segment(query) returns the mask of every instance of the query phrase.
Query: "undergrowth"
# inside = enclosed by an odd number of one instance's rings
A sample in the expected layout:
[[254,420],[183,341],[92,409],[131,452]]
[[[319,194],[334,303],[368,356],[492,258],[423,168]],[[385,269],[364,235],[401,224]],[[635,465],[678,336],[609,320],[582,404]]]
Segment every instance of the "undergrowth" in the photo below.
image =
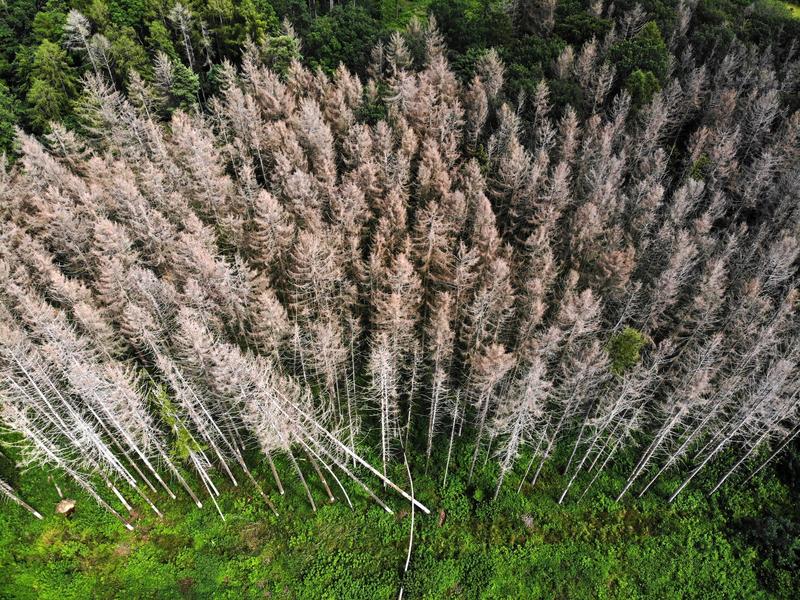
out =
[[[414,548],[409,573],[403,574],[410,522],[409,504],[372,482],[373,488],[389,501],[396,514],[387,514],[354,485],[343,481],[356,507],[352,511],[342,499],[328,505],[322,485],[308,474],[319,510],[313,513],[298,482],[285,477],[286,495],[270,494],[281,516],[276,517],[248,483],[236,488],[219,480],[224,523],[209,503],[200,510],[183,494],[177,502],[157,497],[165,518],[159,518],[142,503],[137,506],[131,533],[67,482],[56,479],[66,494],[79,502],[72,520],[52,514],[59,497],[44,471],[17,480],[22,495],[48,516],[39,522],[13,504],[0,505],[0,599],[169,598],[257,598],[360,599],[395,598],[403,585],[406,598],[669,598],[745,598],[792,597],[798,585],[798,529],[793,490],[770,472],[742,487],[728,486],[712,497],[689,489],[671,505],[665,499],[676,481],[667,478],[641,499],[632,494],[619,504],[612,500],[624,480],[623,473],[604,473],[582,500],[580,481],[563,505],[556,504],[565,480],[552,460],[533,489],[526,482],[518,494],[519,477],[509,476],[497,501],[491,502],[497,467],[489,460],[469,484],[466,480],[471,448],[457,445],[446,489],[441,488],[443,456],[436,456],[426,476],[423,464],[412,466],[418,497],[431,508],[431,516],[417,513]],[[266,484],[271,483],[269,468],[251,456],[255,476]],[[408,483],[403,464],[396,464],[392,476],[398,483]],[[0,467],[13,479],[13,467],[7,462]]]

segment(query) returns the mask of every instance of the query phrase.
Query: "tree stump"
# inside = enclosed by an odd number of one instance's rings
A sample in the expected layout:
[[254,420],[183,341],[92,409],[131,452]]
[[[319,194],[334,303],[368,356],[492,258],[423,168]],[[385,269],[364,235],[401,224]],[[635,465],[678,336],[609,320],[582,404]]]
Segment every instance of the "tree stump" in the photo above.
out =
[[445,522],[446,518],[446,514],[444,510],[445,509],[440,509],[439,512],[438,523],[438,527],[441,527]]
[[526,514],[521,517],[522,520],[524,524],[527,529],[533,529],[534,525],[534,520],[532,516]]
[[67,518],[71,518],[74,514],[76,505],[76,501],[71,499],[64,499],[58,503],[55,510],[56,514],[61,515]]

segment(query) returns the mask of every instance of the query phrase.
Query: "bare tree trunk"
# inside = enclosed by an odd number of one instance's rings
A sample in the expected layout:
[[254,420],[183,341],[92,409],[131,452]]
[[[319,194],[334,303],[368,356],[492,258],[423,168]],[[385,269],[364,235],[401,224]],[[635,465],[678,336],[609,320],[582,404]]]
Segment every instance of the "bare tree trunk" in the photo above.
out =
[[134,489],[139,495],[148,505],[156,514],[159,517],[163,517],[163,515],[157,507],[149,498],[139,487],[135,487]]
[[541,444],[546,436],[547,426],[546,424],[534,450],[525,473],[521,479],[517,491],[519,493],[524,483],[527,479],[529,473],[541,445]]
[[485,456],[483,466],[485,467],[488,463],[489,458],[491,455],[491,451],[495,436],[496,435],[492,434],[491,433]]
[[198,507],[198,508],[202,508],[202,503],[195,494],[184,478],[166,454],[159,444],[158,452],[167,465],[168,469],[176,478]]
[[325,490],[328,495],[330,503],[334,503],[336,499],[331,490],[327,482],[316,461],[312,455],[306,450],[307,456],[322,484]]
[[[591,450],[594,445],[594,441],[576,468],[574,473],[562,493],[558,501],[558,505],[562,504],[564,499],[577,478],[580,473],[581,473],[583,466],[590,455]],[[573,456],[577,447],[577,443],[573,452]]]
[[531,486],[534,486],[542,469],[545,462],[551,453],[566,416],[566,408],[560,418],[553,432],[553,435],[548,440],[547,446],[537,469],[531,481]]
[[507,442],[505,455],[501,464],[499,477],[493,497],[493,501],[496,501],[506,475],[509,470],[511,470],[515,461],[520,443],[520,439],[522,435],[523,421],[524,416],[519,413],[510,434]]
[[689,475],[670,497],[669,502],[671,503],[690,482],[727,443],[740,428],[737,426],[733,431],[722,439],[712,451],[710,451],[700,464],[691,471]]
[[683,415],[683,410],[679,410],[661,429],[640,459],[622,490],[617,496],[616,500],[618,503],[648,465],[650,460],[668,434],[675,426]]
[[418,364],[419,360],[418,356],[418,352],[415,348],[412,362],[412,370],[409,394],[407,420],[405,431],[405,437],[404,444],[407,448],[412,418],[412,413],[414,398],[416,393]]
[[[415,506],[413,502],[411,502],[411,520],[408,551],[403,573],[407,573],[409,567],[412,554],[414,532],[415,516]],[[413,499],[414,495],[414,491],[413,480],[409,464],[405,451],[403,452],[404,458],[404,463],[406,467],[409,480],[411,496]],[[399,600],[402,600],[404,588],[401,585],[399,596]]]
[[345,463],[339,460],[334,456],[329,454],[327,450],[318,442],[312,438],[309,439],[317,448],[318,452],[327,454],[333,463],[343,471],[349,477],[363,488],[372,499],[376,501],[384,510],[390,514],[393,514],[393,511],[362,481],[351,471],[349,469]]
[[426,474],[432,451],[432,445],[438,413],[439,398],[442,387],[437,368],[434,373],[433,391],[429,415],[427,443],[426,450]]
[[447,479],[449,471],[449,466],[451,458],[456,424],[458,420],[460,397],[460,392],[456,392],[456,404],[452,420],[451,432],[450,437],[446,462],[446,465],[443,483],[443,487],[446,487]]
[[0,480],[0,492],[14,502],[29,512],[38,519],[43,519],[43,516],[20,498],[8,484],[2,480]]
[[309,501],[313,511],[316,512],[317,510],[313,497],[302,472],[291,450],[292,449],[287,448],[286,451],[305,490]]
[[200,461],[196,455],[192,454],[191,456],[197,470],[210,498],[224,523],[226,520],[217,501],[215,496],[219,496],[219,491],[214,486],[208,475],[199,463]]
[[63,501],[64,497],[61,489],[55,480],[52,476],[48,476],[48,480],[53,484],[57,492],[59,499]]
[[[357,396],[356,381],[355,352],[354,347],[354,337],[352,334],[352,327],[351,329],[350,356],[352,375],[352,397],[354,401]],[[354,437],[354,433],[351,428],[351,449],[354,456],[355,454]],[[355,459],[353,459],[353,466],[355,467],[356,463]]]
[[568,473],[573,460],[580,444],[592,410],[594,406],[590,405],[582,422],[580,430],[571,454],[565,467],[564,474]]
[[[292,408],[309,421],[310,426],[318,430],[342,451],[356,459],[356,461],[382,480],[388,487],[390,487],[406,499],[411,501],[426,514],[430,514],[430,510],[416,499],[410,497],[407,492],[400,488],[361,457],[351,451],[346,445],[341,443],[337,438],[323,427],[297,406],[293,404]],[[279,406],[277,407],[285,414],[287,414]]]
[[469,473],[468,482],[471,482],[476,462],[480,451],[484,429],[489,409],[489,393],[484,393],[481,398],[478,430],[475,443],[475,448],[472,459]]
[[337,476],[324,459],[323,459],[311,448],[303,440],[299,440],[302,446],[318,460],[333,478],[341,490],[350,508],[353,509],[353,506],[349,496],[346,490]]
[[283,486],[275,466],[270,452],[266,451],[265,453],[274,479],[278,488],[280,495],[284,495],[285,494]]
[[742,486],[752,479],[756,475],[774,459],[800,432],[800,424],[794,428],[794,430],[789,434],[785,438],[772,454],[755,470],[742,482]]
[[684,450],[688,448],[691,443],[695,438],[695,436],[701,432],[705,424],[711,417],[714,413],[710,410],[708,414],[704,419],[686,438],[679,448],[675,451],[665,463],[639,493],[637,497],[641,498],[659,477],[672,465],[680,459]]
[[240,452],[237,449],[236,453],[236,457],[241,467],[261,497],[276,516],[279,516],[277,511],[274,505],[266,494],[261,486],[248,468]]
[[714,494],[724,483],[735,470],[744,462],[745,462],[767,436],[771,430],[767,429],[747,451],[726,473],[709,492],[709,495]]
[[621,445],[624,436],[620,436],[615,443],[611,450],[608,454],[606,458],[597,471],[579,499],[580,502],[583,498],[592,486],[603,471],[605,467],[611,459]]

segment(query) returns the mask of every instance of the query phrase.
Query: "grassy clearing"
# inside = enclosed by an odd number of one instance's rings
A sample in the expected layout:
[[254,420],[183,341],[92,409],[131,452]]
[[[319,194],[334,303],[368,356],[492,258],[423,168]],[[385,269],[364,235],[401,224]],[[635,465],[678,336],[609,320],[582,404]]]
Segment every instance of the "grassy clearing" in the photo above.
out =
[[[776,478],[758,479],[739,491],[733,486],[710,499],[691,489],[670,506],[663,498],[676,481],[669,481],[640,500],[631,495],[618,505],[611,500],[621,484],[620,476],[601,477],[592,493],[578,503],[579,490],[562,507],[555,504],[565,479],[551,466],[533,490],[526,484],[517,495],[518,479],[510,478],[497,503],[490,502],[496,469],[489,463],[469,487],[464,482],[470,454],[467,446],[457,448],[456,465],[462,465],[441,490],[441,473],[434,469],[424,477],[424,465],[414,465],[415,489],[433,513],[419,518],[410,572],[402,575],[410,521],[407,502],[385,492],[397,514],[388,515],[352,485],[346,485],[356,507],[352,512],[342,500],[327,505],[322,486],[315,480],[314,494],[320,510],[313,514],[298,483],[286,475],[287,495],[271,494],[282,516],[276,518],[247,484],[237,488],[222,484],[221,506],[228,520],[223,523],[210,504],[199,510],[183,495],[178,502],[157,498],[166,517],[160,519],[140,505],[134,518],[137,528],[131,534],[78,491],[64,483],[65,492],[79,501],[77,515],[70,521],[52,515],[58,496],[44,473],[30,473],[18,484],[23,495],[49,516],[41,523],[11,504],[0,505],[0,598],[67,600],[73,598],[259,598],[358,599],[395,598],[402,583],[408,598],[667,598],[747,598],[790,597],[799,582],[794,562],[780,562],[792,555],[791,538],[785,555],[776,549],[798,520],[791,490]],[[746,532],[764,529],[766,520],[786,524],[767,545]],[[261,482],[271,482],[268,468],[261,464],[255,469]],[[405,468],[397,464],[392,477],[404,483]],[[439,527],[439,508],[445,511],[445,523]]]

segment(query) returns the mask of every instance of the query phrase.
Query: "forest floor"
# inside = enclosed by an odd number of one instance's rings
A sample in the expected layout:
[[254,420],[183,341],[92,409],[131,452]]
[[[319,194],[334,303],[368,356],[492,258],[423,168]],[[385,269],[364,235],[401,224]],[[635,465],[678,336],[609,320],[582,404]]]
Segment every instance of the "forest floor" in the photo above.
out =
[[[132,516],[136,529],[131,533],[67,481],[58,481],[66,495],[79,501],[71,520],[53,514],[59,496],[45,473],[34,470],[19,478],[7,460],[0,470],[46,518],[41,522],[11,503],[0,504],[0,599],[174,598],[393,599],[403,584],[406,598],[745,598],[790,597],[800,584],[797,485],[789,485],[798,460],[788,456],[779,466],[779,477],[768,471],[743,486],[729,485],[709,498],[693,484],[671,505],[665,499],[679,480],[666,478],[641,499],[630,493],[620,504],[612,501],[624,481],[623,472],[603,474],[584,498],[578,501],[587,480],[580,478],[563,505],[556,504],[566,479],[558,472],[559,456],[546,467],[534,489],[527,482],[517,494],[519,478],[510,474],[497,501],[492,502],[497,467],[490,462],[466,485],[470,448],[457,446],[447,488],[441,489],[442,470],[433,467],[424,476],[424,464],[412,465],[416,495],[432,510],[429,516],[417,511],[413,552],[409,572],[403,575],[410,523],[409,503],[373,481],[373,488],[396,512],[390,516],[352,484],[343,481],[356,509],[350,510],[338,489],[338,500],[331,505],[308,463],[303,466],[319,510],[314,514],[298,481],[283,464],[285,496],[270,492],[281,516],[275,517],[246,480],[237,489],[218,478],[224,523],[210,502],[199,510],[184,493],[174,502],[164,494],[154,498],[165,515],[160,519],[140,502]],[[393,480],[408,490],[406,469],[400,461],[392,470]],[[273,479],[263,463],[253,471],[269,492]],[[431,464],[444,464],[444,443]]]

